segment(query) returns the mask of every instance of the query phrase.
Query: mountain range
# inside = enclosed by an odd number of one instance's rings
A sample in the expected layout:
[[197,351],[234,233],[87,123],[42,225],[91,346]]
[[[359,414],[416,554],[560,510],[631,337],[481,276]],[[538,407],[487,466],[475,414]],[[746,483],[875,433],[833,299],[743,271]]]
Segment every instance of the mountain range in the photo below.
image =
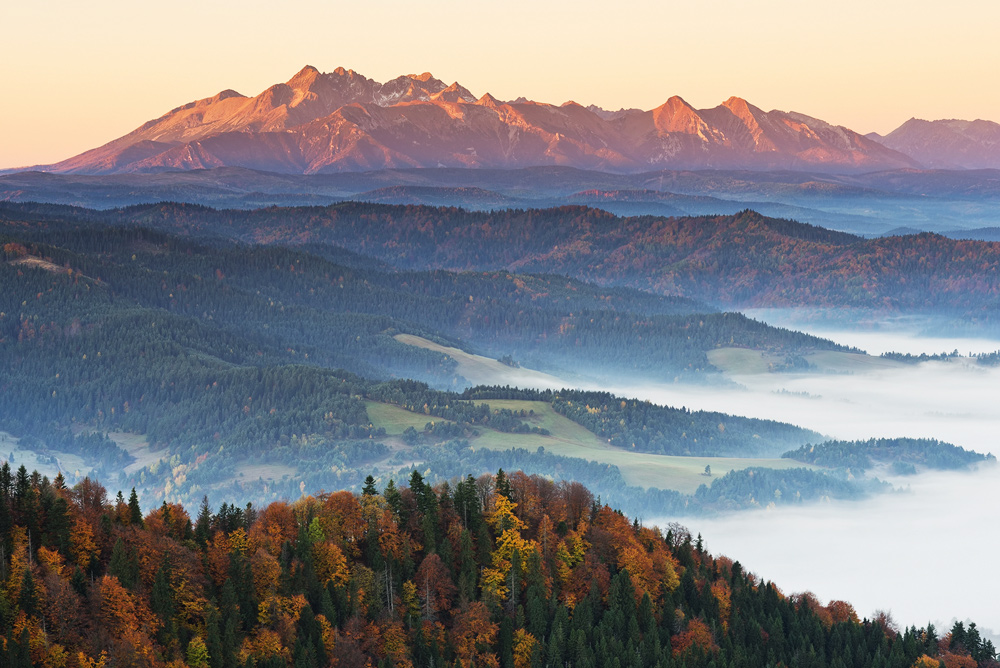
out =
[[668,169],[804,169],[844,173],[921,167],[928,162],[903,151],[912,144],[894,136],[868,136],[797,112],[765,111],[736,96],[711,109],[696,109],[676,95],[652,110],[624,109],[614,112],[573,102],[555,105],[526,100],[501,101],[487,93],[478,97],[456,82],[449,85],[428,73],[401,76],[382,84],[343,67],[325,74],[308,65],[286,82],[274,85],[253,98],[230,90],[179,107],[112,142],[48,167],[44,171],[87,174],[138,173],[234,166],[288,174],[316,174],[400,168],[439,167],[514,168],[551,164],[623,173]]

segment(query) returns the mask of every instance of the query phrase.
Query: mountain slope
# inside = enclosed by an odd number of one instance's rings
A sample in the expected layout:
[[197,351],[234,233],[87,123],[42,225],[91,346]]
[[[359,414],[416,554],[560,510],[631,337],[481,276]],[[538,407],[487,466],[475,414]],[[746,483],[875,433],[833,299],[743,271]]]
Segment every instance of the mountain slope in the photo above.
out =
[[676,95],[655,110],[610,112],[569,102],[559,106],[524,100],[502,102],[487,93],[478,98],[457,82],[449,86],[428,73],[402,76],[382,84],[343,67],[326,74],[307,66],[286,82],[273,85],[253,98],[229,90],[179,107],[112,142],[49,167],[49,171],[94,174],[182,170],[235,166],[285,173],[321,173],[395,168],[440,167],[514,168],[541,165],[568,165],[582,168],[634,172],[664,167],[687,168],[816,169],[836,172],[865,171],[919,166],[912,159],[850,130],[797,113],[766,112],[735,96],[713,109],[696,110]]
[[873,133],[867,136],[889,148],[906,154],[930,168],[951,169],[979,169],[1000,168],[1000,124],[991,121],[981,120],[970,121],[957,119],[930,121],[912,118],[884,137]]

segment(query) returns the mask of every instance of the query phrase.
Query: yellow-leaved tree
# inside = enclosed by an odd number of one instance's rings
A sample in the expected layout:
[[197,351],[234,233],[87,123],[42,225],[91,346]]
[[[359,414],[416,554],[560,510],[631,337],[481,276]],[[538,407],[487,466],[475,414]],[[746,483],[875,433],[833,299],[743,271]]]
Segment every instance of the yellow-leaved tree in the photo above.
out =
[[516,596],[519,592],[510,590],[508,577],[516,554],[522,564],[526,564],[530,553],[538,549],[537,543],[524,539],[519,532],[524,528],[523,522],[513,513],[517,505],[505,496],[498,494],[494,497],[494,509],[487,517],[487,521],[498,535],[497,544],[492,554],[491,566],[483,571],[481,583],[484,594],[498,602],[510,595]]

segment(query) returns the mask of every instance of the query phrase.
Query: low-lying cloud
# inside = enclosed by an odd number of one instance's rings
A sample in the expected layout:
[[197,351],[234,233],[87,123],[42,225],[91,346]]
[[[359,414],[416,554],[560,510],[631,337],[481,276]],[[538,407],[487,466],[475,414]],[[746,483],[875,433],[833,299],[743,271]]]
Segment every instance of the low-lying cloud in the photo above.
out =
[[[1000,629],[1000,578],[995,578],[996,555],[1000,553],[1000,532],[996,531],[1000,492],[1000,466],[974,473],[929,473],[909,480],[909,490],[860,502],[837,502],[739,513],[718,518],[681,519],[692,531],[702,533],[709,551],[739,559],[745,568],[776,584],[787,594],[812,590],[821,600],[847,600],[863,616],[871,616],[876,609],[890,610],[897,622],[906,626],[934,622],[942,636],[954,619],[975,621],[983,630]],[[664,523],[678,518],[662,518],[651,523]]]
[[[861,502],[838,502],[742,513],[714,519],[686,519],[692,531],[702,533],[710,550],[737,558],[749,569],[774,582],[787,593],[809,590],[824,600],[841,599],[851,602],[861,615],[870,615],[877,609],[889,609],[901,625],[923,625],[930,621],[949,628],[953,619],[972,619],[984,630],[1000,630],[1000,580],[992,575],[1000,548],[1000,466],[993,465],[972,473],[929,473],[890,481],[907,491]],[[766,374],[733,378],[745,389],[654,386],[613,388],[615,392],[663,403],[791,422],[839,439],[904,436],[940,439],[970,449],[1000,455],[1000,368],[983,367],[966,359],[885,368],[856,374]],[[834,331],[811,331],[873,352],[892,351],[935,354],[948,350],[983,352],[1000,349],[1000,340],[926,339],[899,332],[865,332],[858,336],[838,337]],[[661,524],[678,518],[657,518]]]

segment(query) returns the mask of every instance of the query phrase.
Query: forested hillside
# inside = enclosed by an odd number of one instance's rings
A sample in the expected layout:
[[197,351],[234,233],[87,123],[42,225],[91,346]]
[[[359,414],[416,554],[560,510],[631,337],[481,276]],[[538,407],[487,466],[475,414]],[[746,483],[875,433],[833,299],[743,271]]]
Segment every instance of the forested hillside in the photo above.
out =
[[791,594],[745,570],[737,560],[711,555],[699,536],[677,523],[663,529],[643,526],[599,502],[579,483],[557,483],[521,473],[462,477],[431,487],[414,471],[406,484],[368,480],[361,494],[337,491],[262,506],[222,504],[214,514],[206,501],[194,519],[182,506],[166,503],[143,512],[140,497],[111,497],[99,483],[88,479],[74,486],[0,466],[0,585],[0,630],[5,667],[93,668],[126,665],[147,668],[288,668],[441,666],[515,668],[549,666],[640,668],[788,665],[837,668],[996,667],[995,648],[973,625],[957,622],[949,629],[897,627],[888,613],[857,611],[846,600],[824,603],[809,593]]
[[636,374],[662,381],[713,370],[704,353],[718,346],[730,345],[795,354],[805,351],[843,349],[828,341],[768,326],[738,315],[711,312],[710,308],[687,299],[660,297],[628,289],[602,288],[557,276],[499,273],[395,272],[346,266],[297,250],[278,247],[203,246],[148,230],[96,228],[62,221],[56,229],[24,229],[11,222],[0,229],[3,252],[0,279],[10,288],[3,297],[0,336],[9,341],[24,337],[20,329],[65,327],[77,319],[85,329],[126,311],[135,318],[162,312],[245,339],[258,350],[274,349],[280,356],[377,377],[414,377],[450,384],[454,377],[451,360],[392,340],[393,333],[409,333],[483,351],[496,357],[512,354],[525,365],[571,373],[607,375]]
[[147,226],[197,236],[218,236],[269,244],[320,243],[342,246],[406,269],[494,270],[557,273],[606,285],[630,286],[667,295],[687,297],[727,307],[828,306],[899,310],[943,311],[972,318],[984,318],[995,312],[1000,298],[1000,245],[988,242],[955,240],[932,234],[866,239],[795,222],[764,217],[750,210],[727,216],[619,218],[600,210],[574,206],[551,209],[473,212],[452,208],[344,203],[326,207],[270,208],[250,212],[215,210],[193,205],[169,204],[145,205],[104,212],[45,205],[4,205],[2,212],[7,219],[57,223],[69,216],[96,222]]
[[861,473],[879,464],[888,466],[897,474],[916,474],[918,465],[921,469],[954,470],[969,469],[981,463],[997,461],[993,455],[984,455],[933,439],[920,439],[906,438],[884,439],[851,442],[843,441],[831,441],[816,445],[803,446],[796,450],[784,453],[782,457],[827,467],[838,467]]
[[[276,246],[241,246],[217,239],[207,245],[141,228],[109,227],[56,215],[35,225],[9,220],[0,229],[0,354],[0,430],[21,439],[18,444],[76,480],[88,472],[148,491],[153,498],[195,502],[207,489],[264,502],[320,487],[357,488],[367,473],[393,473],[418,463],[436,480],[505,466],[563,479],[580,479],[620,505],[643,514],[657,508],[704,512],[768,505],[782,489],[782,504],[822,498],[856,498],[880,489],[809,471],[753,475],[744,471],[705,480],[705,492],[680,494],[643,482],[628,482],[613,458],[591,463],[587,450],[553,453],[538,450],[551,442],[519,439],[546,434],[524,415],[489,403],[510,400],[538,401],[587,430],[603,447],[659,455],[711,457],[766,457],[825,440],[821,435],[785,424],[654,405],[609,393],[476,388],[464,393],[438,389],[464,384],[451,357],[398,342],[393,335],[406,333],[540,367],[662,380],[712,378],[705,351],[721,346],[743,346],[793,358],[808,350],[844,350],[829,341],[767,326],[736,314],[700,312],[708,307],[688,299],[661,297],[626,288],[601,288],[564,277],[493,272],[397,271],[333,247],[310,246],[327,256]],[[386,424],[369,413],[371,404],[398,406],[418,416],[407,433],[387,435]],[[60,460],[74,454],[81,463],[67,470]],[[424,378],[433,386],[399,378]]]

